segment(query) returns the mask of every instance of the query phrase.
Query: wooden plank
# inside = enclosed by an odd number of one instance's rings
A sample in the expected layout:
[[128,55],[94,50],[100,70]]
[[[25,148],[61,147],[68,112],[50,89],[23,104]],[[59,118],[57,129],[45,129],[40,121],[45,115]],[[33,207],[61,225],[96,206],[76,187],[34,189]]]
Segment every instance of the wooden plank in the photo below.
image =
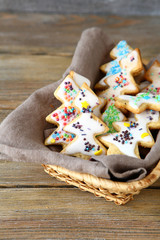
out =
[[67,186],[67,184],[49,176],[49,175],[45,173],[41,164],[28,163],[18,162],[0,161],[0,188],[4,188],[25,187],[48,187]]
[[0,239],[115,239],[125,239],[133,240],[131,239],[143,240],[141,239],[158,240],[160,237],[160,190],[145,190],[139,195],[135,197],[135,200],[130,202],[124,206],[117,206],[112,203],[108,202],[101,198],[96,198],[93,194],[82,192],[77,189],[61,189],[57,188],[55,189],[48,188],[50,189],[1,189],[0,192],[1,196],[0,201],[0,214],[1,218],[0,231]]
[[[64,182],[59,181],[45,173],[41,164],[26,163],[18,162],[0,161],[0,188],[4,187],[3,188],[7,187],[11,188],[16,187],[45,187],[50,186],[48,187],[59,186],[69,186]],[[151,189],[160,188],[160,178],[159,180],[155,182],[152,186],[148,187]]]
[[[77,43],[83,30],[90,27],[100,27],[112,38],[115,43],[123,39],[127,40],[131,46],[140,48],[142,52],[143,57],[149,60],[152,57],[157,55],[160,51],[160,45],[159,47],[160,38],[159,27],[160,17],[140,17],[110,16],[104,15],[100,16],[96,15],[75,15],[37,14],[22,14],[0,13],[0,53],[29,54],[53,54],[67,55],[71,56],[75,49]],[[145,44],[143,43],[145,38]]]
[[122,0],[117,1],[115,0],[89,0],[85,1],[79,0],[74,1],[72,0],[62,0],[58,1],[54,0],[45,0],[45,2],[42,0],[28,0],[22,1],[18,0],[14,0],[14,2],[10,0],[0,0],[0,11],[25,12],[36,12],[55,13],[68,14],[72,13],[77,14],[103,14],[107,15],[109,14],[132,15],[152,15],[150,16],[156,15],[160,15],[159,9],[160,5],[159,1],[155,0],[150,1],[150,0],[141,1],[135,0],[134,1]]
[[4,110],[0,109],[0,123],[7,117],[9,113],[11,113],[12,110],[8,110],[2,109]]
[[54,56],[42,56],[28,55],[24,56],[20,55],[1,55],[0,58],[1,63],[0,68],[0,109],[15,109],[19,105],[35,90],[53,82],[59,80],[66,69],[70,65],[71,59],[70,57]]

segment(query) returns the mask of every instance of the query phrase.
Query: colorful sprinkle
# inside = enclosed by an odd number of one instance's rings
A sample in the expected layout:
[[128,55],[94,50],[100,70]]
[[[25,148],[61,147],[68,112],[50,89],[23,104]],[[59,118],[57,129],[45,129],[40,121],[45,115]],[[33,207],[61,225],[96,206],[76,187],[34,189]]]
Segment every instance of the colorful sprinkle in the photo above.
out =
[[98,156],[102,154],[103,150],[102,152],[102,149],[99,150],[94,153],[94,155]]
[[82,102],[81,101],[82,108],[86,108],[87,110],[87,108],[89,105],[90,104],[86,101]]
[[148,134],[150,133],[142,133],[141,136],[142,139],[150,135]]
[[116,108],[114,104],[113,104],[109,106],[105,111],[102,116],[103,120],[109,128],[109,129],[108,133],[112,133],[116,132],[116,131],[113,126],[113,124],[112,126],[113,122],[116,122],[120,120],[120,116],[121,112]]
[[124,126],[126,127],[130,127],[130,123],[124,122]]

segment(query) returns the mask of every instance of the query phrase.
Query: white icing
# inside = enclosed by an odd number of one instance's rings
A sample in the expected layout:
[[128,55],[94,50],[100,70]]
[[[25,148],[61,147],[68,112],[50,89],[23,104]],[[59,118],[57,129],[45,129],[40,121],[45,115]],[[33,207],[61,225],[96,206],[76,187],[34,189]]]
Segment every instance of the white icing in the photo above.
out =
[[154,94],[155,93],[155,89],[159,95],[160,93],[160,68],[159,64],[158,67],[156,61],[147,72],[146,75],[147,73],[151,76],[148,77],[152,80],[152,83],[144,88],[142,91],[143,92],[148,92],[148,91]]
[[[106,86],[105,79],[109,76],[111,76],[121,71],[121,68],[119,64],[119,61],[126,56],[132,51],[132,49],[126,42],[127,41],[122,40],[114,47],[110,53],[112,57],[116,58],[116,59],[110,62],[105,64],[101,67],[106,74],[107,72],[107,75],[101,79],[98,83],[98,85],[105,86]],[[124,42],[126,43],[124,45],[120,47],[120,45],[123,41]]]
[[[60,144],[67,144],[72,141],[75,136],[72,134],[68,133],[59,127],[56,132],[60,132],[58,131],[62,132],[60,134],[60,136],[65,136],[62,138],[56,139],[54,136],[56,135],[54,131],[45,141],[45,145]],[[68,141],[64,140],[63,139],[63,138],[68,139]],[[52,141],[55,140],[55,142]],[[58,134],[57,137],[59,136]]]
[[138,52],[136,51],[138,50],[133,50],[133,51],[123,58],[122,59],[120,62],[121,68],[123,69],[125,68],[128,72],[132,72],[130,71],[134,72],[137,68],[139,63],[140,57]]
[[63,131],[63,127],[75,118],[76,118],[78,114],[78,110],[71,105],[62,105],[62,106],[54,111],[51,115],[51,119],[58,124],[58,128],[48,137],[45,143],[46,143],[46,145],[55,143],[64,143],[66,144],[73,140],[74,136],[71,134],[66,134],[64,130]]
[[134,80],[132,76],[129,72],[124,69],[119,73],[114,75],[107,78],[107,83],[109,86],[109,87],[105,92],[107,100],[108,99],[115,97],[114,98],[120,95],[122,91],[137,91],[137,87],[134,82]]
[[[105,145],[105,141],[107,146],[109,146],[110,143],[114,144],[123,154],[134,157],[137,157],[135,153],[135,149],[138,142],[154,142],[153,139],[149,133],[146,126],[143,121],[137,121],[132,123],[138,124],[139,125],[135,128],[129,127],[130,126],[130,122],[116,122],[116,126],[117,124],[120,128],[121,129],[120,132],[104,136],[101,137],[102,143],[103,141]],[[124,134],[130,137],[128,138],[131,138],[125,141],[126,138],[124,138],[124,144],[122,144]],[[116,141],[116,136],[120,142]],[[124,126],[128,124],[128,128],[127,126]],[[128,133],[124,132],[127,131],[128,131]],[[132,138],[134,139],[131,139]],[[131,143],[133,144],[130,144]]]
[[[95,152],[96,152],[100,149],[98,148],[102,149],[102,153],[100,154],[105,154],[105,149],[104,149],[97,143],[98,141],[97,139],[96,141],[94,136],[96,133],[96,135],[101,133],[105,131],[106,127],[105,125],[100,122],[98,118],[95,119],[90,117],[93,115],[90,113],[84,113],[86,114],[81,114],[80,116],[65,127],[65,131],[71,132],[77,136],[75,140],[73,141],[63,149],[63,153],[72,155],[77,153],[81,153],[85,155],[93,156]],[[89,144],[94,145],[93,149],[88,152],[84,150],[87,145],[84,144],[87,142],[89,142]],[[75,128],[78,124],[80,127]]]
[[[65,126],[75,118],[77,117],[79,113],[83,110],[84,111],[86,106],[88,107],[89,105],[89,112],[93,111],[95,115],[100,115],[100,110],[103,105],[105,101],[101,99],[101,102],[99,99],[89,88],[87,84],[85,82],[82,86],[82,89],[78,88],[75,90],[76,86],[71,78],[66,78],[63,82],[60,87],[60,91],[59,92],[63,93],[62,97],[63,96],[65,92],[65,86],[69,86],[64,83],[69,81],[72,85],[72,87],[67,94],[68,97],[68,95],[72,97],[72,101],[65,99],[64,103],[61,107],[57,109],[50,115],[52,120],[58,124],[60,126],[46,139],[45,143],[46,145],[50,144],[54,144],[58,143],[67,144],[71,141],[73,140],[73,134],[66,134],[64,130],[63,131],[64,126]],[[77,95],[77,90],[79,90]],[[73,106],[73,102],[74,100],[74,104]],[[75,106],[77,107],[79,108],[75,108]]]
[[[74,90],[74,92],[73,90],[71,94],[74,99],[77,94],[79,90],[79,89],[83,83],[87,83],[88,86],[90,86],[90,81],[86,78],[72,71],[71,72],[71,76],[70,74],[68,75],[67,76],[59,86],[55,92],[55,96],[57,96],[60,100],[61,98],[61,101],[66,103],[67,101],[64,94],[65,82],[69,82],[71,83]],[[69,102],[71,103],[70,100]]]
[[[79,90],[79,87],[75,82],[70,76],[71,75],[68,75],[59,86],[55,92],[55,96],[59,98],[60,100],[61,98],[61,101],[68,104],[69,103],[73,103],[73,101],[77,94]],[[72,86],[74,90],[74,92],[72,89],[71,93],[72,92],[71,98],[73,98],[73,100],[69,100],[68,98],[68,101],[65,97],[65,91],[64,91],[66,84],[64,83],[69,82],[70,82],[70,83]],[[69,95],[68,93],[67,95]]]
[[139,121],[140,121],[145,124],[149,123],[150,122],[159,122],[159,113],[158,111],[150,110],[146,110],[144,111],[139,114],[135,114],[135,118]]
[[[92,90],[88,88],[87,84],[83,84],[75,99],[74,104],[80,111],[80,116],[64,127],[64,130],[75,134],[76,136],[75,140],[73,141],[63,149],[63,153],[69,154],[73,154],[80,153],[91,156],[100,151],[100,154],[105,154],[105,150],[101,145],[100,143],[98,144],[94,136],[96,134],[100,134],[106,131],[106,125],[102,123],[99,119],[92,115],[92,111],[95,113],[99,114],[100,108],[101,105],[104,104],[105,100],[104,99],[102,103]],[[89,148],[89,151],[85,150],[85,148]],[[96,110],[94,109],[99,108]],[[91,148],[89,147],[92,146]]]
[[146,104],[146,108],[151,104],[155,106],[156,107],[160,108],[160,68],[158,64],[158,67],[156,61],[147,72],[147,74],[151,75],[149,77],[152,81],[152,83],[148,86],[142,90],[142,92],[137,94],[136,96],[124,95],[119,96],[119,99],[121,99],[129,102],[127,104],[131,107],[136,110],[142,105],[140,104]]
[[90,80],[79,74],[73,71],[71,71],[71,73],[73,77],[73,79],[78,85],[79,86],[81,87],[82,86],[84,82],[85,82],[89,87],[91,83]]
[[141,105],[141,104],[145,103],[146,104],[153,104],[158,107],[160,107],[160,95],[155,95],[148,93],[140,93],[135,96],[125,95],[120,95],[119,98],[120,99],[127,101],[128,101],[128,105],[134,109],[137,110]]
[[[102,115],[103,122],[104,120],[106,124],[109,124],[111,133],[112,132],[114,132],[114,128],[113,128],[111,123],[123,120],[125,117],[116,107],[115,110],[115,114],[117,115],[115,118],[115,115],[111,114],[111,116],[107,116],[112,110],[110,106],[115,104],[115,97],[117,97],[123,93],[131,92],[135,92],[139,90],[138,89],[134,81],[134,79],[132,75],[131,74],[132,67],[135,68],[137,66],[138,62],[138,58],[137,51],[132,51],[127,57],[122,59],[124,61],[123,64],[123,68],[120,73],[114,74],[116,75],[109,76],[106,80],[107,85],[109,85],[109,88],[101,93],[100,96],[105,96],[105,97],[108,101],[107,107],[105,111]],[[131,67],[127,67],[126,69],[126,62],[128,65],[132,65],[133,66]],[[112,120],[114,119],[115,121]],[[131,64],[130,62],[131,60]]]
[[78,93],[76,98],[75,99],[74,103],[76,107],[78,107],[81,112],[83,107],[87,108],[87,104],[90,108],[90,110],[94,110],[92,109],[95,108],[99,106],[101,102],[100,101],[96,94],[95,93],[90,90],[92,89],[87,89],[87,87],[83,87],[82,85],[82,87]]
[[[90,81],[86,78],[72,71],[71,71],[69,75],[67,75],[67,76],[60,85],[55,92],[55,96],[64,103],[63,104],[60,108],[57,109],[50,115],[52,120],[56,123],[57,123],[58,127],[45,141],[46,146],[47,145],[60,143],[64,144],[68,144],[72,140],[74,136],[71,134],[66,134],[66,132],[62,128],[76,117],[78,113],[78,109],[75,109],[72,105],[75,98],[79,90],[79,88],[78,84],[88,83],[88,85],[90,85]],[[75,115],[74,113],[65,111],[66,107],[69,110],[71,108],[75,111]],[[65,91],[68,82],[69,82],[71,86],[71,90],[69,87],[69,90]],[[65,113],[68,113],[66,118],[62,118]],[[54,114],[58,114],[58,119],[56,115],[55,117]]]

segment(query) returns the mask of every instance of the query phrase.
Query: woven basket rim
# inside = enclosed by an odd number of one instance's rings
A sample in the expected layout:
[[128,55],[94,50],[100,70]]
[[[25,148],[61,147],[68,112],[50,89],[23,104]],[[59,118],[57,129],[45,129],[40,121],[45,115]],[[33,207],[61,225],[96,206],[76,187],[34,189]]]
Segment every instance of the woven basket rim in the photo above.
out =
[[82,173],[70,170],[66,168],[57,165],[43,165],[45,169],[48,166],[52,169],[52,168],[56,171],[61,175],[68,176],[75,181],[80,181],[93,186],[97,188],[101,188],[106,189],[112,193],[120,193],[131,194],[135,194],[140,191],[140,190],[149,186],[153,184],[160,176],[160,161],[159,161],[155,168],[144,178],[143,179],[129,182],[120,182],[107,179],[99,177],[97,177],[87,173]]

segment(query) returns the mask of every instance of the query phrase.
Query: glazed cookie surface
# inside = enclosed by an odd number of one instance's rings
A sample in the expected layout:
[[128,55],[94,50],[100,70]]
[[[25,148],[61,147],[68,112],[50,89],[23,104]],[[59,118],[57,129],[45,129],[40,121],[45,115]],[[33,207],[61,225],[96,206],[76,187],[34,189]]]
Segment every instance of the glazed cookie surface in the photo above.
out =
[[87,85],[88,84],[84,83],[78,93],[74,101],[74,105],[78,108],[80,112],[79,116],[67,125],[63,129],[68,132],[76,135],[72,142],[71,142],[63,149],[61,153],[62,153],[75,156],[84,158],[85,159],[89,159],[91,156],[98,155],[106,154],[107,152],[105,148],[98,140],[96,136],[96,135],[104,133],[108,131],[108,127],[97,117],[93,114],[93,110],[101,104],[100,100],[95,94]]
[[116,98],[116,106],[121,108],[122,107],[127,109],[133,112],[134,113],[140,113],[147,109],[151,109],[156,111],[160,111],[160,63],[156,60],[151,66],[147,72],[146,73],[146,79],[151,82],[151,84],[141,90],[141,93],[140,93],[135,96],[131,96],[123,95]]
[[107,87],[105,81],[106,78],[110,76],[114,75],[120,72],[121,70],[121,68],[119,62],[122,58],[129,54],[133,49],[129,46],[125,40],[122,40],[114,47],[110,53],[111,58],[114,59],[114,60],[101,66],[100,68],[105,74],[106,72],[106,76],[99,81],[95,86],[95,89],[99,89],[102,90],[106,88]]
[[76,83],[81,83],[86,82],[90,85],[90,81],[84,77],[72,71],[71,71],[69,75],[64,79],[60,85],[56,90],[54,93],[55,97],[60,100],[63,104],[58,108],[46,117],[46,121],[47,121],[58,126],[58,127],[45,141],[45,145],[62,144],[60,145],[64,146],[74,139],[74,135],[72,134],[66,133],[63,129],[64,125],[65,126],[76,117],[78,116],[79,112],[73,105],[73,102],[79,90],[79,85]]
[[150,81],[152,83],[140,91],[142,92],[148,93],[147,92],[154,94],[160,94],[160,63],[157,59],[151,66],[148,70],[145,75],[146,80]]
[[130,53],[124,58],[120,61],[121,68],[121,72],[111,76],[106,79],[105,81],[108,86],[108,89],[107,89],[102,92],[98,93],[98,95],[107,99],[107,104],[104,112],[102,115],[102,120],[107,124],[109,128],[109,132],[114,132],[116,131],[113,126],[112,127],[113,122],[125,120],[126,119],[124,114],[115,106],[115,98],[120,95],[129,93],[134,94],[140,91],[135,81],[133,75],[138,72],[142,70],[143,67],[139,50],[137,49],[136,49]]
[[160,95],[155,92],[153,94],[149,92],[139,93],[135,96],[126,95],[122,95],[116,98],[116,103],[115,103],[117,107],[122,108],[120,107],[125,108],[130,111],[134,113],[140,113],[147,109],[155,110],[156,111],[160,111]]
[[109,147],[107,154],[109,155],[114,154],[122,154],[134,157],[136,157],[140,158],[138,147],[138,145],[145,147],[150,148],[154,145],[154,140],[149,130],[149,128],[160,128],[160,123],[159,112],[158,112],[151,110],[146,110],[140,114],[136,114],[134,119],[131,120],[126,122],[118,122],[114,123],[114,127],[116,128],[118,132],[116,133],[111,134],[107,134],[104,136],[100,136],[99,139],[102,143],[108,147]]

